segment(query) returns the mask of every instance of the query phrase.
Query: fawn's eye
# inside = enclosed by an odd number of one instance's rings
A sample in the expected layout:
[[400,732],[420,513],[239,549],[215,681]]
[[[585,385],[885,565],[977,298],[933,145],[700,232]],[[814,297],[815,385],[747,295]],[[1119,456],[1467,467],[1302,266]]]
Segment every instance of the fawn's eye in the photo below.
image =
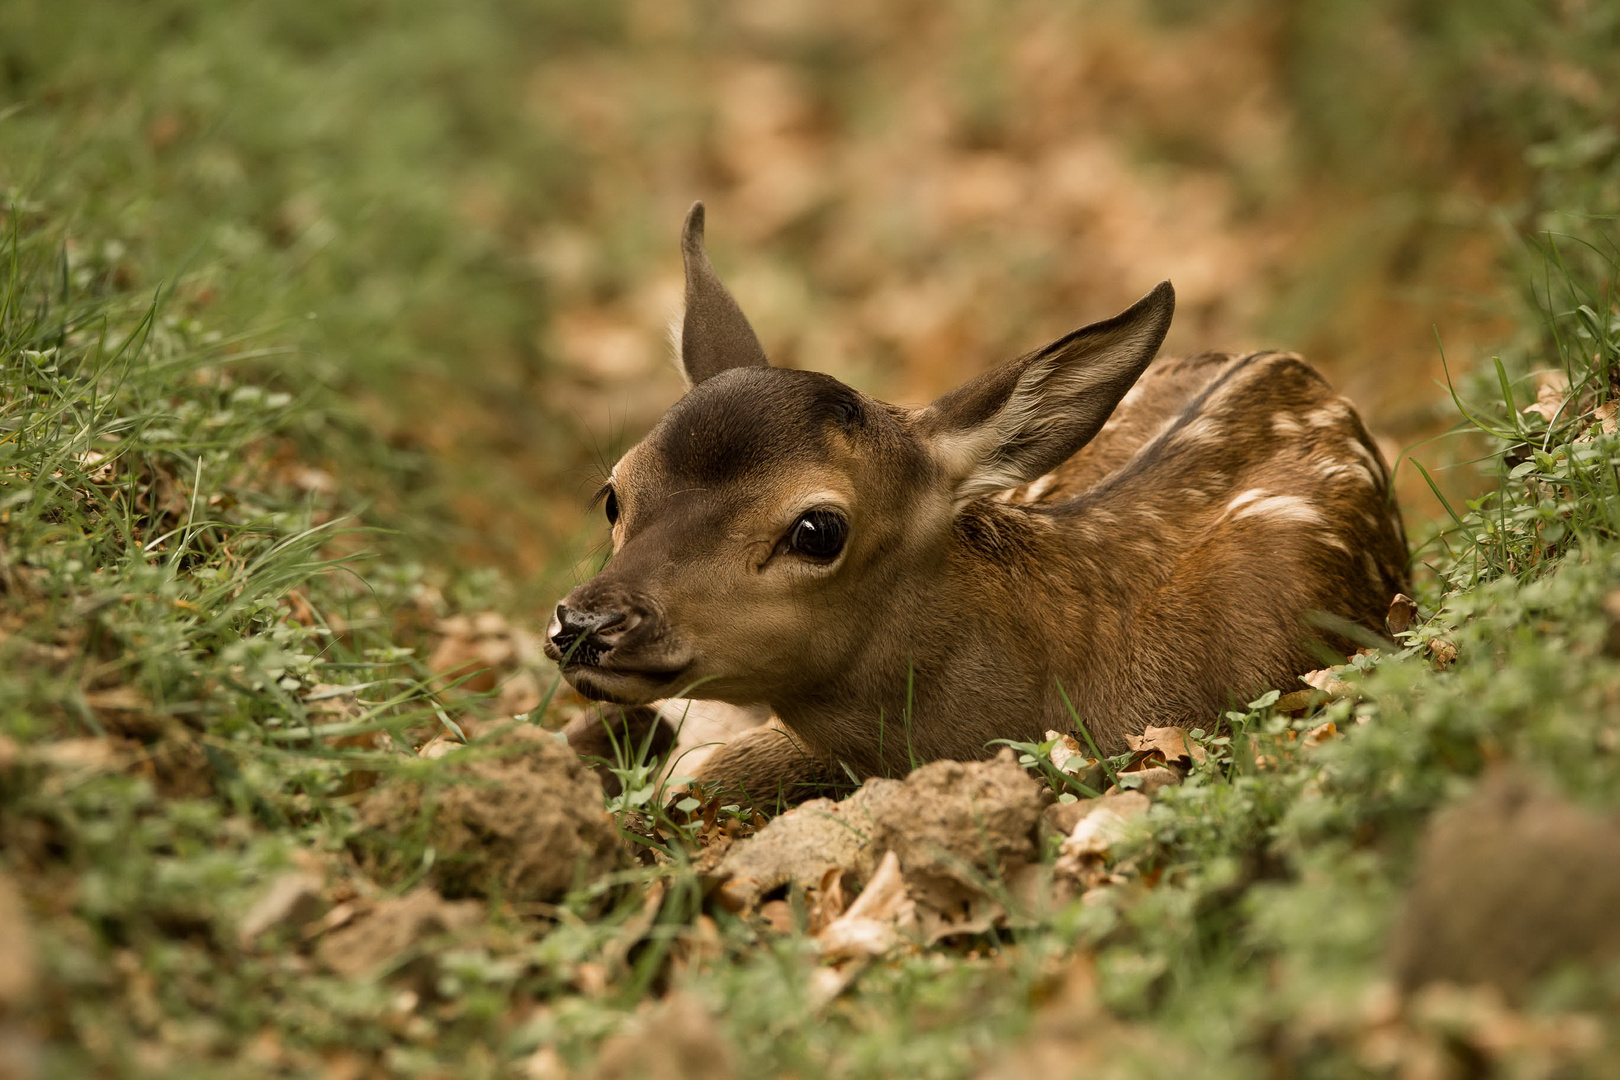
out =
[[619,508],[615,490],[610,487],[606,492],[604,499],[604,511],[610,527],[616,525],[619,517]]
[[810,511],[800,517],[790,530],[787,538],[789,549],[814,559],[830,560],[840,553],[846,541],[848,526],[844,517],[834,511],[820,509]]

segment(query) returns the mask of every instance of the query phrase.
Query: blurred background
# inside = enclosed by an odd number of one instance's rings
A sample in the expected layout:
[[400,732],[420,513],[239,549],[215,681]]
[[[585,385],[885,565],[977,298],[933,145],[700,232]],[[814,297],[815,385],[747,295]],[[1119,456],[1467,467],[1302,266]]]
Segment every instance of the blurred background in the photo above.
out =
[[[693,198],[709,203],[709,250],[778,364],[823,369],[877,396],[918,404],[969,376],[1125,305],[1166,277],[1181,298],[1168,350],[1287,348],[1303,352],[1360,405],[1391,460],[1449,424],[1441,348],[1454,374],[1513,344],[1527,236],[1555,227],[1559,177],[1615,166],[1617,5],[1607,0],[890,0],[416,0],[410,2],[7,0],[0,12],[0,180],[118,242],[70,251],[219,328],[253,330],[242,348],[303,399],[297,453],[367,502],[366,520],[398,531],[382,541],[433,564],[500,569],[523,602],[545,602],[602,535],[584,502],[608,465],[681,393],[666,335],[680,300],[679,224]],[[1401,469],[1409,521],[1438,512],[1422,480]],[[1444,439],[1417,451],[1433,467],[1465,456]]]

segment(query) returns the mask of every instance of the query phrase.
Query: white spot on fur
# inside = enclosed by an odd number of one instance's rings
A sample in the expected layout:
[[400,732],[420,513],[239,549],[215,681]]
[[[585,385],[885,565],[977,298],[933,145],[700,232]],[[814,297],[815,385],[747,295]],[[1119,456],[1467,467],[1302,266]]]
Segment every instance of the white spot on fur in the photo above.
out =
[[1284,414],[1278,414],[1273,418],[1272,427],[1273,433],[1280,438],[1292,438],[1302,436],[1306,430],[1291,416]]
[[1310,525],[1326,525],[1326,519],[1303,497],[1291,495],[1268,495],[1263,489],[1250,489],[1237,496],[1229,503],[1223,516],[1229,515],[1234,518],[1259,517],[1278,522],[1291,522]]
[[1331,407],[1323,407],[1307,414],[1303,417],[1303,421],[1306,426],[1319,430],[1330,430],[1339,426],[1343,418]]
[[1341,477],[1349,477],[1373,487],[1377,486],[1378,482],[1374,476],[1365,466],[1358,463],[1346,463],[1337,462],[1325,464],[1319,467],[1319,473],[1324,479],[1335,480]]
[[1249,489],[1234,497],[1225,509],[1224,514],[1230,514],[1266,496],[1266,492],[1262,489]]
[[1365,462],[1373,474],[1381,477],[1385,475],[1384,469],[1375,452],[1358,438],[1349,438],[1347,443],[1351,450],[1355,454]]

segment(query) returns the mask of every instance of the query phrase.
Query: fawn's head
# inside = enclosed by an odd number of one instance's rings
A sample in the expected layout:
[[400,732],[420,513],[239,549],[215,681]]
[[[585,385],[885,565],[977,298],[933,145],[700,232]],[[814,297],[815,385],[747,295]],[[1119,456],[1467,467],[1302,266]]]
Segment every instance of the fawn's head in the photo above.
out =
[[882,403],[824,374],[771,367],[748,321],[716,275],[703,249],[703,207],[696,204],[682,234],[687,290],[679,357],[691,389],[616,466],[600,494],[612,532],[613,555],[600,574],[571,591],[555,611],[544,647],[574,686],[589,697],[635,703],[681,694],[748,704],[811,689],[845,669],[867,647],[876,609],[925,593],[952,540],[954,519],[966,502],[1032,481],[1060,464],[1092,437],[1155,354],[1172,318],[1173,290],[1164,282],[1126,311],[989,372],[917,411]]

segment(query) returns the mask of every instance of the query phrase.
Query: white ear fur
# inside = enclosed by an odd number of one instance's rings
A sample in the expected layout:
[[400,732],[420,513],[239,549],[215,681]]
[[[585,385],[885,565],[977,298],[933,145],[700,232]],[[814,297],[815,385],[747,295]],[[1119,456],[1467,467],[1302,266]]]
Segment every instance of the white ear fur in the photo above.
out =
[[1099,431],[1117,404],[1153,358],[1167,330],[1173,309],[1173,291],[1165,282],[1120,316],[1082,329],[1036,353],[976,380],[924,410],[921,426],[930,438],[937,461],[957,485],[954,497],[956,505],[1036,480],[1071,456]]
[[686,390],[690,390],[693,384],[684,363],[682,349],[682,341],[685,312],[684,300],[679,310],[672,314],[666,326],[666,337],[670,350],[668,359],[678,373]]
[[1043,469],[1031,476],[1025,459],[998,451],[1012,444],[1037,444],[1054,438],[1062,440],[1077,418],[1074,412],[1095,410],[1099,402],[1108,401],[1107,413],[1118,400],[1109,394],[1109,388],[1123,380],[1133,384],[1141,367],[1136,361],[1145,346],[1151,350],[1158,342],[1147,343],[1147,335],[1138,335],[1090,366],[1062,363],[1059,357],[1041,357],[1019,377],[1014,390],[992,420],[970,435],[971,452],[979,465],[959,482],[955,502],[962,502],[1028,483],[1050,470]]

